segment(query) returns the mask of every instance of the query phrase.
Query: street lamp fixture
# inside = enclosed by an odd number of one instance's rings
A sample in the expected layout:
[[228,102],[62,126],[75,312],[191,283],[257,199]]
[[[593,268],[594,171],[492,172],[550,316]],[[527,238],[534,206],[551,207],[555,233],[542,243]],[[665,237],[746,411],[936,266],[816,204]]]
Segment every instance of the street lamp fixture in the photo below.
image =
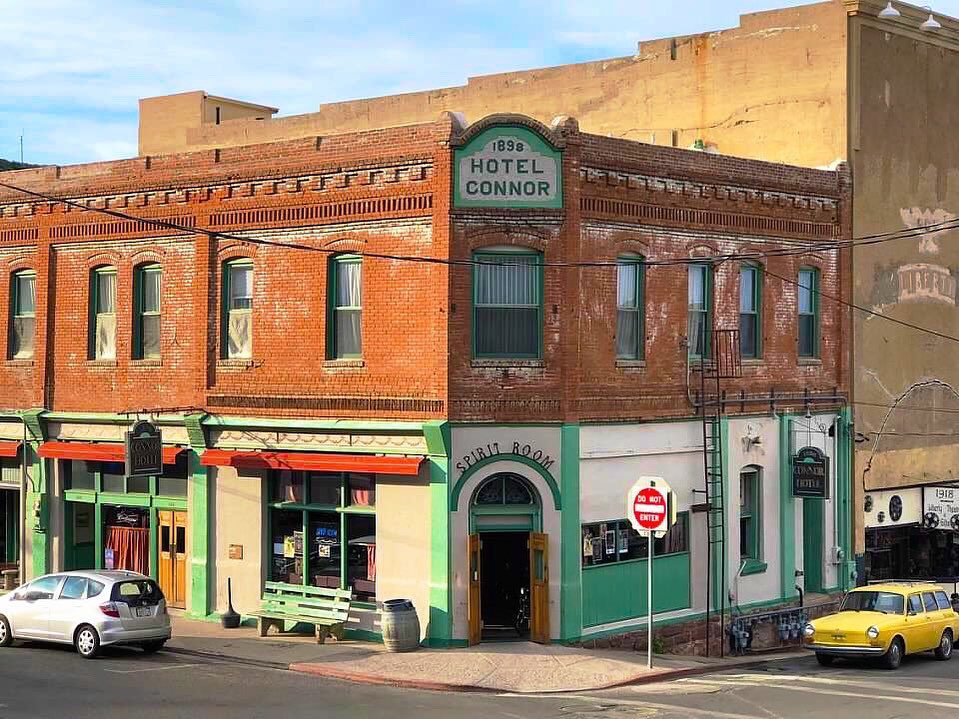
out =
[[878,17],[886,19],[892,19],[901,17],[901,13],[895,8],[890,0],[885,8],[879,12]]
[[929,18],[919,27],[925,31],[932,31],[941,29],[942,25],[935,18],[930,7],[924,5],[923,9],[929,11]]

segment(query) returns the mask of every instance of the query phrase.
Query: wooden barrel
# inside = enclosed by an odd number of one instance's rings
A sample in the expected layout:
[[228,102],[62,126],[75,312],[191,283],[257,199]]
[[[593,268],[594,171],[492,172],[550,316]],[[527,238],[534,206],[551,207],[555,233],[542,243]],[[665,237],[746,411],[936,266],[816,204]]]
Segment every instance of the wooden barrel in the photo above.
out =
[[384,601],[381,616],[381,627],[384,643],[389,652],[408,652],[418,649],[420,638],[420,627],[416,612],[411,601],[407,599],[394,599]]

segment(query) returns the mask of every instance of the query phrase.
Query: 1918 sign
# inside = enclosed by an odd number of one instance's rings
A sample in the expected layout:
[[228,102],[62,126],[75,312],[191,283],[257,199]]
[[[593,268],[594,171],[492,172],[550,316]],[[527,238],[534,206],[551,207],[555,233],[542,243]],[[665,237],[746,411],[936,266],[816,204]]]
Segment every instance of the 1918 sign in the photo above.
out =
[[825,499],[829,497],[829,485],[828,458],[820,449],[813,447],[806,447],[799,450],[793,459],[792,465],[793,485],[793,497]]
[[160,430],[149,421],[138,421],[126,435],[125,452],[125,472],[128,477],[149,476],[156,476],[161,475],[163,470],[162,453],[162,440]]

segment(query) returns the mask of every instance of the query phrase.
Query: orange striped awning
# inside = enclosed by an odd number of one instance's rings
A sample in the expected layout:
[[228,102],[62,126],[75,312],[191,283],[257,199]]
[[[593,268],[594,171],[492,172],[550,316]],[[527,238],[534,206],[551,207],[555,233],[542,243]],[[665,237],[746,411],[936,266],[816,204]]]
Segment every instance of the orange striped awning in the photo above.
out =
[[[50,458],[111,462],[125,462],[125,446],[120,444],[51,441],[41,444],[38,452],[41,457]],[[180,447],[163,447],[162,452],[164,464],[175,464],[178,456],[185,449]]]

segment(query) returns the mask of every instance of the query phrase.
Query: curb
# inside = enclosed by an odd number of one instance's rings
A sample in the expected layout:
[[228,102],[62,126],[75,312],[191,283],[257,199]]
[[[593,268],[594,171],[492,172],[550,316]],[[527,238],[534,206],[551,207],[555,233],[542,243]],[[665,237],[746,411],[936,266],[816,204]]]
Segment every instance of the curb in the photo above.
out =
[[320,664],[310,663],[294,663],[287,666],[290,671],[363,684],[379,685],[420,690],[459,693],[535,694],[553,694],[576,693],[606,690],[625,686],[650,684],[672,681],[684,678],[756,666],[783,660],[788,657],[779,656],[774,658],[757,658],[726,664],[705,665],[666,670],[658,672],[637,674],[627,678],[590,687],[584,687],[522,691],[473,685],[395,678],[340,669]]

